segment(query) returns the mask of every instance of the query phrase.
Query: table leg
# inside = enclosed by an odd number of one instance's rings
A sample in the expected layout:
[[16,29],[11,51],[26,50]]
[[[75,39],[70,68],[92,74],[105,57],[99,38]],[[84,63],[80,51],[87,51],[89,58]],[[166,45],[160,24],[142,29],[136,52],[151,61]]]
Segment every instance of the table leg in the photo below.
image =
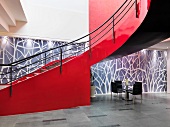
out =
[[126,101],[131,101],[133,100],[129,100],[129,93],[130,92],[126,91]]
[[129,94],[130,93],[126,92],[126,100],[129,100]]

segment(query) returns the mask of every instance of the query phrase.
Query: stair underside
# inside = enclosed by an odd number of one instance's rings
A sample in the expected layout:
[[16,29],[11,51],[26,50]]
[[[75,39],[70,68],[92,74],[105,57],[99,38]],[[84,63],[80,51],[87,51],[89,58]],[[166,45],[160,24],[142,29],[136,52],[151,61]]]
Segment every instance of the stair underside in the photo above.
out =
[[[131,54],[133,53],[149,47],[162,41],[170,37],[170,11],[169,6],[170,8],[170,3],[168,0],[166,1],[160,2],[160,0],[151,0],[151,3],[150,8],[143,22],[142,23],[132,36],[128,39],[126,43],[123,44],[120,48],[105,59],[105,60],[109,60]],[[130,49],[132,50],[129,50]]]

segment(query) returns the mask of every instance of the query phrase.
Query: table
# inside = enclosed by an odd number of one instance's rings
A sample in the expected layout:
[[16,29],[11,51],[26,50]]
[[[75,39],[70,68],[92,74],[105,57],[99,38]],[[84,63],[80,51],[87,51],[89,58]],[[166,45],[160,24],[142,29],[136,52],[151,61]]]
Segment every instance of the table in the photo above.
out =
[[121,98],[124,100],[129,101],[133,101],[129,99],[129,92],[132,91],[128,89],[128,85],[126,85],[126,88],[124,90],[125,94],[125,98]]

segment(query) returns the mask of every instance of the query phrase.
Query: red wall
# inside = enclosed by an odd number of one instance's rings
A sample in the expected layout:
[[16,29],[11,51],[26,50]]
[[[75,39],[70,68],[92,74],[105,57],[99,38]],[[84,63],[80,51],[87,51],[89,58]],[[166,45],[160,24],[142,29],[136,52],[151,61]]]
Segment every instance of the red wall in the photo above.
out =
[[89,105],[90,103],[90,69],[88,64],[87,63],[87,59],[86,57],[84,61],[79,58],[75,59],[77,60],[73,60],[63,65],[63,70],[61,75],[60,73],[60,69],[58,68],[53,69],[38,75],[34,77],[19,83],[15,85],[13,85],[13,92],[11,98],[9,92],[9,88],[4,89],[0,91],[0,115],[22,114],[23,113],[35,112],[51,110],[74,107],[84,105]]
[[125,0],[89,0],[89,32],[93,31],[94,30],[98,27],[112,15],[122,4]]

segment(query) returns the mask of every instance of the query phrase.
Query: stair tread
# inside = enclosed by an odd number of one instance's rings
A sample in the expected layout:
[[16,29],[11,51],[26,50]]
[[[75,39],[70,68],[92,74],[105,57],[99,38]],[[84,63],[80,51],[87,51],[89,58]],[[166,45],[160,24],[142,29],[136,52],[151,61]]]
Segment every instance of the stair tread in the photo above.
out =
[[48,70],[44,68],[43,68],[40,70]]
[[39,70],[42,72],[44,72],[48,70],[43,68]]
[[42,73],[33,73],[36,75],[40,74]]

